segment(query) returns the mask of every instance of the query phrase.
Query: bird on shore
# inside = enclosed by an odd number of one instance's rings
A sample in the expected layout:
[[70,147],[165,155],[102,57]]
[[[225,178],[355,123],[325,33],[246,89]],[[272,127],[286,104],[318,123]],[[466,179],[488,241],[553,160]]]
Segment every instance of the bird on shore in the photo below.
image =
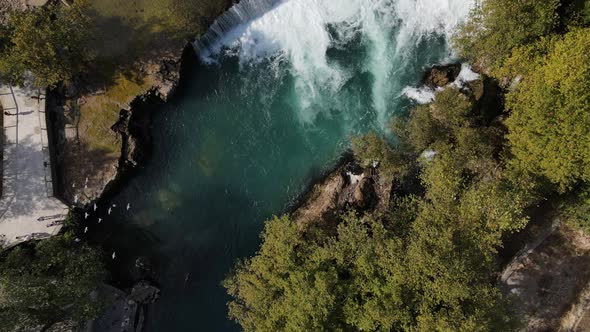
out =
[[89,216],[89,215],[86,211],[85,213],[85,218],[86,220]]
[[88,182],[88,177],[86,177],[85,182],[85,186]]
[[85,235],[88,231],[88,227],[85,227],[84,232]]
[[112,211],[112,208],[109,207],[108,212],[107,210],[108,215],[110,215]]
[[95,202],[93,207],[94,211],[98,210],[97,209],[97,206]]
[[75,183],[76,182],[72,183],[72,188],[75,188]]
[[130,208],[130,203],[127,203],[126,209],[129,210]]
[[116,253],[114,252],[113,252],[112,257],[113,261],[116,257]]
[[100,224],[102,220],[102,218],[98,218],[98,223]]
[[77,194],[76,196],[75,194],[74,199],[74,204],[77,204],[79,199]]

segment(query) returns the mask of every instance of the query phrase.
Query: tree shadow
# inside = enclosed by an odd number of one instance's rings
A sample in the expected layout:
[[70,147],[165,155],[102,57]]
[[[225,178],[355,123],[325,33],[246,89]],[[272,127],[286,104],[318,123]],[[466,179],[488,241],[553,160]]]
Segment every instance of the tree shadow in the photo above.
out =
[[[92,24],[89,41],[87,46],[94,60],[89,65],[88,73],[81,78],[85,88],[92,92],[105,90],[116,83],[116,79],[122,75],[126,79],[141,85],[148,74],[154,74],[157,65],[170,60],[177,61],[180,57],[183,49],[212,23],[214,19],[232,4],[232,0],[220,0],[218,5],[208,4],[206,9],[197,1],[188,2],[184,0],[174,0],[176,4],[187,2],[186,8],[195,8],[189,17],[185,17],[181,22],[197,22],[188,26],[184,26],[170,17],[171,13],[162,13],[161,17],[140,18],[133,16],[106,16],[90,6],[86,12]],[[183,10],[182,5],[178,5],[177,11]]]
[[[117,170],[114,166],[118,164],[119,154],[109,150],[93,147],[80,138],[78,126],[80,122],[80,112],[75,108],[65,109],[63,100],[58,99],[56,95],[50,94],[47,101],[48,105],[48,121],[51,125],[48,133],[49,139],[54,150],[52,154],[55,167],[55,179],[54,183],[56,195],[71,203],[76,195],[84,195],[87,191],[89,196],[93,196],[93,189],[104,187],[106,181],[110,180],[109,175],[113,177]],[[66,132],[67,130],[74,131],[73,135]],[[113,165],[111,168],[104,165]],[[86,191],[84,187],[91,188]]]

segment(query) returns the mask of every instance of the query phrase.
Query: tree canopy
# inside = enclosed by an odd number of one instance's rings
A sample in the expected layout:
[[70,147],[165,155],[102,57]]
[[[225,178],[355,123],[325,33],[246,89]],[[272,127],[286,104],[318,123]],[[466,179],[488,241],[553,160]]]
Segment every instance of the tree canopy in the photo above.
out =
[[86,63],[89,59],[89,54],[85,47],[87,39],[90,35],[88,17],[83,14],[82,5],[77,2],[73,6],[49,5],[41,8],[22,11],[15,11],[11,13],[7,24],[1,28],[4,35],[0,44],[0,72],[2,76],[14,83],[22,84],[28,72],[32,74],[37,86],[54,86],[61,81],[67,81],[84,71]]
[[515,162],[520,168],[545,177],[563,189],[572,185],[578,181],[590,181],[590,59],[587,54],[590,49],[590,29],[578,29],[566,34],[553,43],[547,55],[538,60],[540,64],[528,73],[521,83],[507,95],[507,107],[511,113],[506,123],[510,131],[508,137]]
[[553,32],[559,22],[558,10],[561,4],[559,0],[547,0],[543,1],[533,0],[478,0],[469,21],[461,26],[455,40],[455,44],[461,54],[473,62],[477,62],[488,68],[494,69],[502,65],[503,61],[510,55],[512,49],[534,41],[538,38]]
[[[507,236],[524,228],[528,221],[527,211],[538,204],[542,195],[575,189],[565,196],[560,207],[562,215],[588,230],[590,162],[590,30],[587,26],[590,1],[482,0],[477,2],[470,21],[461,27],[455,43],[463,55],[482,66],[507,89],[502,92],[494,79],[485,77],[462,88],[448,87],[438,92],[430,104],[417,106],[407,116],[394,119],[393,127],[398,139],[395,144],[373,132],[352,140],[352,149],[360,166],[367,167],[378,161],[378,171],[388,173],[395,179],[391,199],[385,210],[344,213],[336,224],[319,221],[299,225],[287,215],[267,221],[259,253],[240,262],[224,282],[230,296],[229,315],[247,331],[329,330],[341,331],[512,331],[521,328],[508,300],[497,290],[498,252]],[[418,190],[404,192],[394,186],[416,175],[420,181]],[[486,84],[494,84],[497,104],[484,106]],[[481,95],[476,92],[478,84],[484,90]]]
[[106,278],[106,273],[100,252],[95,249],[84,244],[76,244],[62,236],[31,244],[25,244],[12,249],[0,262],[0,331],[29,330],[34,327],[50,326],[54,323],[69,320],[79,322],[95,317],[104,306],[99,299],[91,299],[91,293]]

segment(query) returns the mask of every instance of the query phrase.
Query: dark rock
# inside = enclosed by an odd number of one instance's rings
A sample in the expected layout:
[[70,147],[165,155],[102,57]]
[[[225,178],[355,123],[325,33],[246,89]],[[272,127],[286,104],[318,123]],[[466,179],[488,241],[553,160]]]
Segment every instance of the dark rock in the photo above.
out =
[[152,267],[152,265],[148,258],[146,257],[140,257],[136,259],[135,263],[135,267],[142,271],[146,271],[147,272],[151,271]]
[[376,191],[374,185],[374,181],[371,177],[367,177],[363,176],[359,182],[356,185],[352,198],[352,205],[357,208],[361,210],[365,210],[373,208],[377,203],[378,199]]
[[117,122],[111,126],[111,130],[119,134],[126,134],[127,132],[129,116],[129,111],[125,110],[121,110],[119,114],[119,118]]
[[451,64],[447,65],[435,65],[425,74],[424,79],[424,83],[428,86],[432,88],[443,87],[452,82],[456,79],[461,71],[461,64]]
[[127,297],[127,299],[136,303],[146,304],[155,303],[158,299],[160,295],[160,289],[146,281],[141,281],[134,285],[130,293]]
[[136,302],[130,301],[126,298],[126,294],[122,291],[109,285],[101,285],[97,290],[93,297],[103,300],[110,305],[100,315],[93,320],[88,322],[84,331],[93,332],[130,332],[141,331],[140,326],[138,329],[138,324],[143,322],[137,317],[140,307]]
[[468,87],[476,103],[475,105],[475,109],[481,116],[485,123],[489,123],[504,112],[503,101],[503,92],[496,80],[484,75],[480,79],[468,83]]

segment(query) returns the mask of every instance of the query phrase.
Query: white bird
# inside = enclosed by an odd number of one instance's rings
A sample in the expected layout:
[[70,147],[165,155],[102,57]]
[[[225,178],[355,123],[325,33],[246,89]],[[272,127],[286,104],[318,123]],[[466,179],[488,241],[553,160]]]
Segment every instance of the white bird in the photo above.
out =
[[72,188],[75,188],[75,183],[72,183]]
[[115,251],[114,253],[113,251],[112,257],[113,261],[115,259],[116,255]]
[[112,207],[116,207],[117,205],[116,204],[112,204]]
[[79,238],[75,238],[74,242],[75,241],[77,243],[81,241]]
[[84,232],[85,235],[88,231],[88,227],[85,227]]
[[112,211],[113,210],[109,207],[108,211],[108,215],[110,215]]
[[84,185],[84,189],[87,189],[88,188],[86,184]]
[[130,203],[127,203],[126,209],[129,210],[130,208]]
[[86,211],[85,214],[85,219],[87,219],[89,215]]
[[88,182],[88,177],[86,177],[85,182],[86,185]]
[[97,209],[97,206],[95,202],[93,207],[94,211],[98,210]]
[[78,202],[78,195],[75,195],[74,198],[74,204],[77,204]]
[[102,218],[98,218],[98,223],[100,224],[102,220]]

